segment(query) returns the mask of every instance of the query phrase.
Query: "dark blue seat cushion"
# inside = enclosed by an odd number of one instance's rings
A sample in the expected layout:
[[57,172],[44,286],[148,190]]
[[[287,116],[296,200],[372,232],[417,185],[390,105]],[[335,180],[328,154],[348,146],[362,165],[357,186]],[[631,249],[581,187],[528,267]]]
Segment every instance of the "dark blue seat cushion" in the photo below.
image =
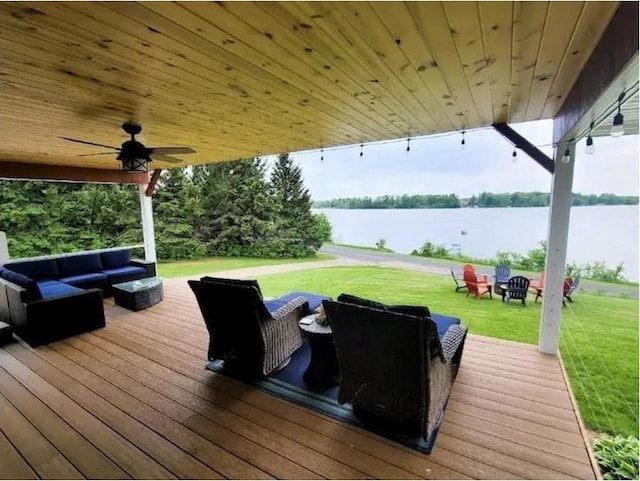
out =
[[264,301],[264,304],[267,309],[270,313],[274,312],[285,305],[287,304],[278,300],[267,300],[269,301]]
[[431,318],[437,324],[438,335],[441,340],[450,326],[460,324],[461,320],[458,318],[437,314],[432,314]]
[[103,268],[100,256],[100,254],[85,254],[87,255],[82,255],[63,257],[57,258],[58,267],[60,274],[60,278],[66,278],[89,273],[99,273]]
[[275,301],[280,303],[285,304],[289,302],[297,297],[301,297],[305,298],[309,302],[309,311],[314,311],[319,308],[323,300],[331,300],[331,298],[327,296],[304,292],[295,291],[284,295],[274,300]]
[[42,298],[37,282],[23,274],[8,269],[0,270],[0,277],[25,289],[25,291],[21,292],[21,298],[23,302],[28,302]]
[[109,277],[110,280],[120,278],[126,276],[137,274],[143,274],[147,272],[144,268],[136,266],[124,266],[116,268],[108,269],[103,269],[101,272]]
[[66,277],[59,279],[60,282],[72,285],[73,286],[84,286],[88,284],[95,284],[103,282],[106,283],[108,280],[108,275],[100,272],[91,272],[93,273],[82,274]]
[[102,268],[106,270],[119,268],[130,264],[131,258],[131,254],[130,250],[126,249],[124,250],[120,250],[105,252],[101,253],[100,256],[102,264]]
[[38,282],[39,289],[42,294],[42,299],[47,299],[57,297],[83,292],[83,290],[78,288],[58,281],[52,280],[47,280]]
[[58,267],[55,259],[45,259],[43,260],[38,260],[18,262],[9,263],[4,265],[4,268],[16,272],[20,273],[34,280],[55,279],[59,277]]

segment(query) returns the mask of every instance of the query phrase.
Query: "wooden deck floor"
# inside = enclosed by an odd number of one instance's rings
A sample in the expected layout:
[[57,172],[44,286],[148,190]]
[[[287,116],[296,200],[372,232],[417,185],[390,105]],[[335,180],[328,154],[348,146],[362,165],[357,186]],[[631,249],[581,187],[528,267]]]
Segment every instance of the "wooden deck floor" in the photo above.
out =
[[459,374],[432,455],[424,455],[352,426],[345,425],[203,369],[208,336],[195,301],[185,282],[165,281],[165,302],[137,314],[108,303],[107,328],[34,350],[19,342],[0,348],[0,478],[290,478],[303,479],[326,478],[458,478],[539,479],[594,478],[594,474],[558,359],[540,355],[534,347],[475,336],[469,336]]

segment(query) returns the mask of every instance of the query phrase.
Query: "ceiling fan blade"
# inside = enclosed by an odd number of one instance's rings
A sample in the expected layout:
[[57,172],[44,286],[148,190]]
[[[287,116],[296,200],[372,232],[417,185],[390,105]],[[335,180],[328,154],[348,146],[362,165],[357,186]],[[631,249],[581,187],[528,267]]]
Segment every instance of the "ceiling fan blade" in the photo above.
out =
[[152,147],[148,149],[153,153],[151,154],[185,154],[196,153],[196,151],[189,147]]
[[92,142],[81,140],[71,138],[63,137],[59,137],[62,139],[73,142],[90,145],[98,146],[106,148],[108,148],[116,150],[121,150],[117,147],[106,145]]
[[183,162],[182,160],[168,155],[160,154],[154,154],[153,156],[153,160],[155,160],[170,163],[179,163]]
[[109,152],[105,152],[88,154],[82,154],[76,156],[80,157],[91,156],[110,155],[116,155],[120,149],[118,149],[118,151]]

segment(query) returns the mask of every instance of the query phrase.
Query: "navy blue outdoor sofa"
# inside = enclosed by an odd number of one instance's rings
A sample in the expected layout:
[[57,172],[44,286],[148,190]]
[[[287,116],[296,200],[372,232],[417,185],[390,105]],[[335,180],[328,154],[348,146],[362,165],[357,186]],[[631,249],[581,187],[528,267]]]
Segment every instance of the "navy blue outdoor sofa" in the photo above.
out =
[[157,274],[155,263],[141,260],[132,260],[129,248],[109,251],[24,260],[8,263],[0,267],[0,320],[11,324],[18,335],[33,347],[105,326],[103,298],[111,296],[111,285],[153,276]]

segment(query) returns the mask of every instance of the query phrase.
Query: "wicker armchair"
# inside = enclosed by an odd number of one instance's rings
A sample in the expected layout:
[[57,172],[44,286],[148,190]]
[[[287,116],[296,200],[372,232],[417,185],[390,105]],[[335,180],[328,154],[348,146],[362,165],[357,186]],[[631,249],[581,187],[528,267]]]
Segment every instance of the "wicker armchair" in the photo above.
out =
[[389,307],[385,310],[342,302],[324,301],[323,306],[332,329],[341,375],[338,397],[338,403],[352,402],[355,412],[365,421],[381,422],[392,429],[420,433],[426,441],[442,421],[445,405],[458,371],[467,331],[466,325],[458,324],[449,327],[442,339],[438,337],[437,326],[430,317],[418,315],[426,308]]
[[263,376],[272,372],[290,358],[291,354],[301,346],[302,342],[298,321],[302,318],[308,309],[308,301],[301,297],[296,298],[272,312],[268,310],[255,286],[215,281],[203,279],[199,281],[192,280],[188,282],[196,297],[210,336],[208,355],[209,361],[222,360],[251,375]]

